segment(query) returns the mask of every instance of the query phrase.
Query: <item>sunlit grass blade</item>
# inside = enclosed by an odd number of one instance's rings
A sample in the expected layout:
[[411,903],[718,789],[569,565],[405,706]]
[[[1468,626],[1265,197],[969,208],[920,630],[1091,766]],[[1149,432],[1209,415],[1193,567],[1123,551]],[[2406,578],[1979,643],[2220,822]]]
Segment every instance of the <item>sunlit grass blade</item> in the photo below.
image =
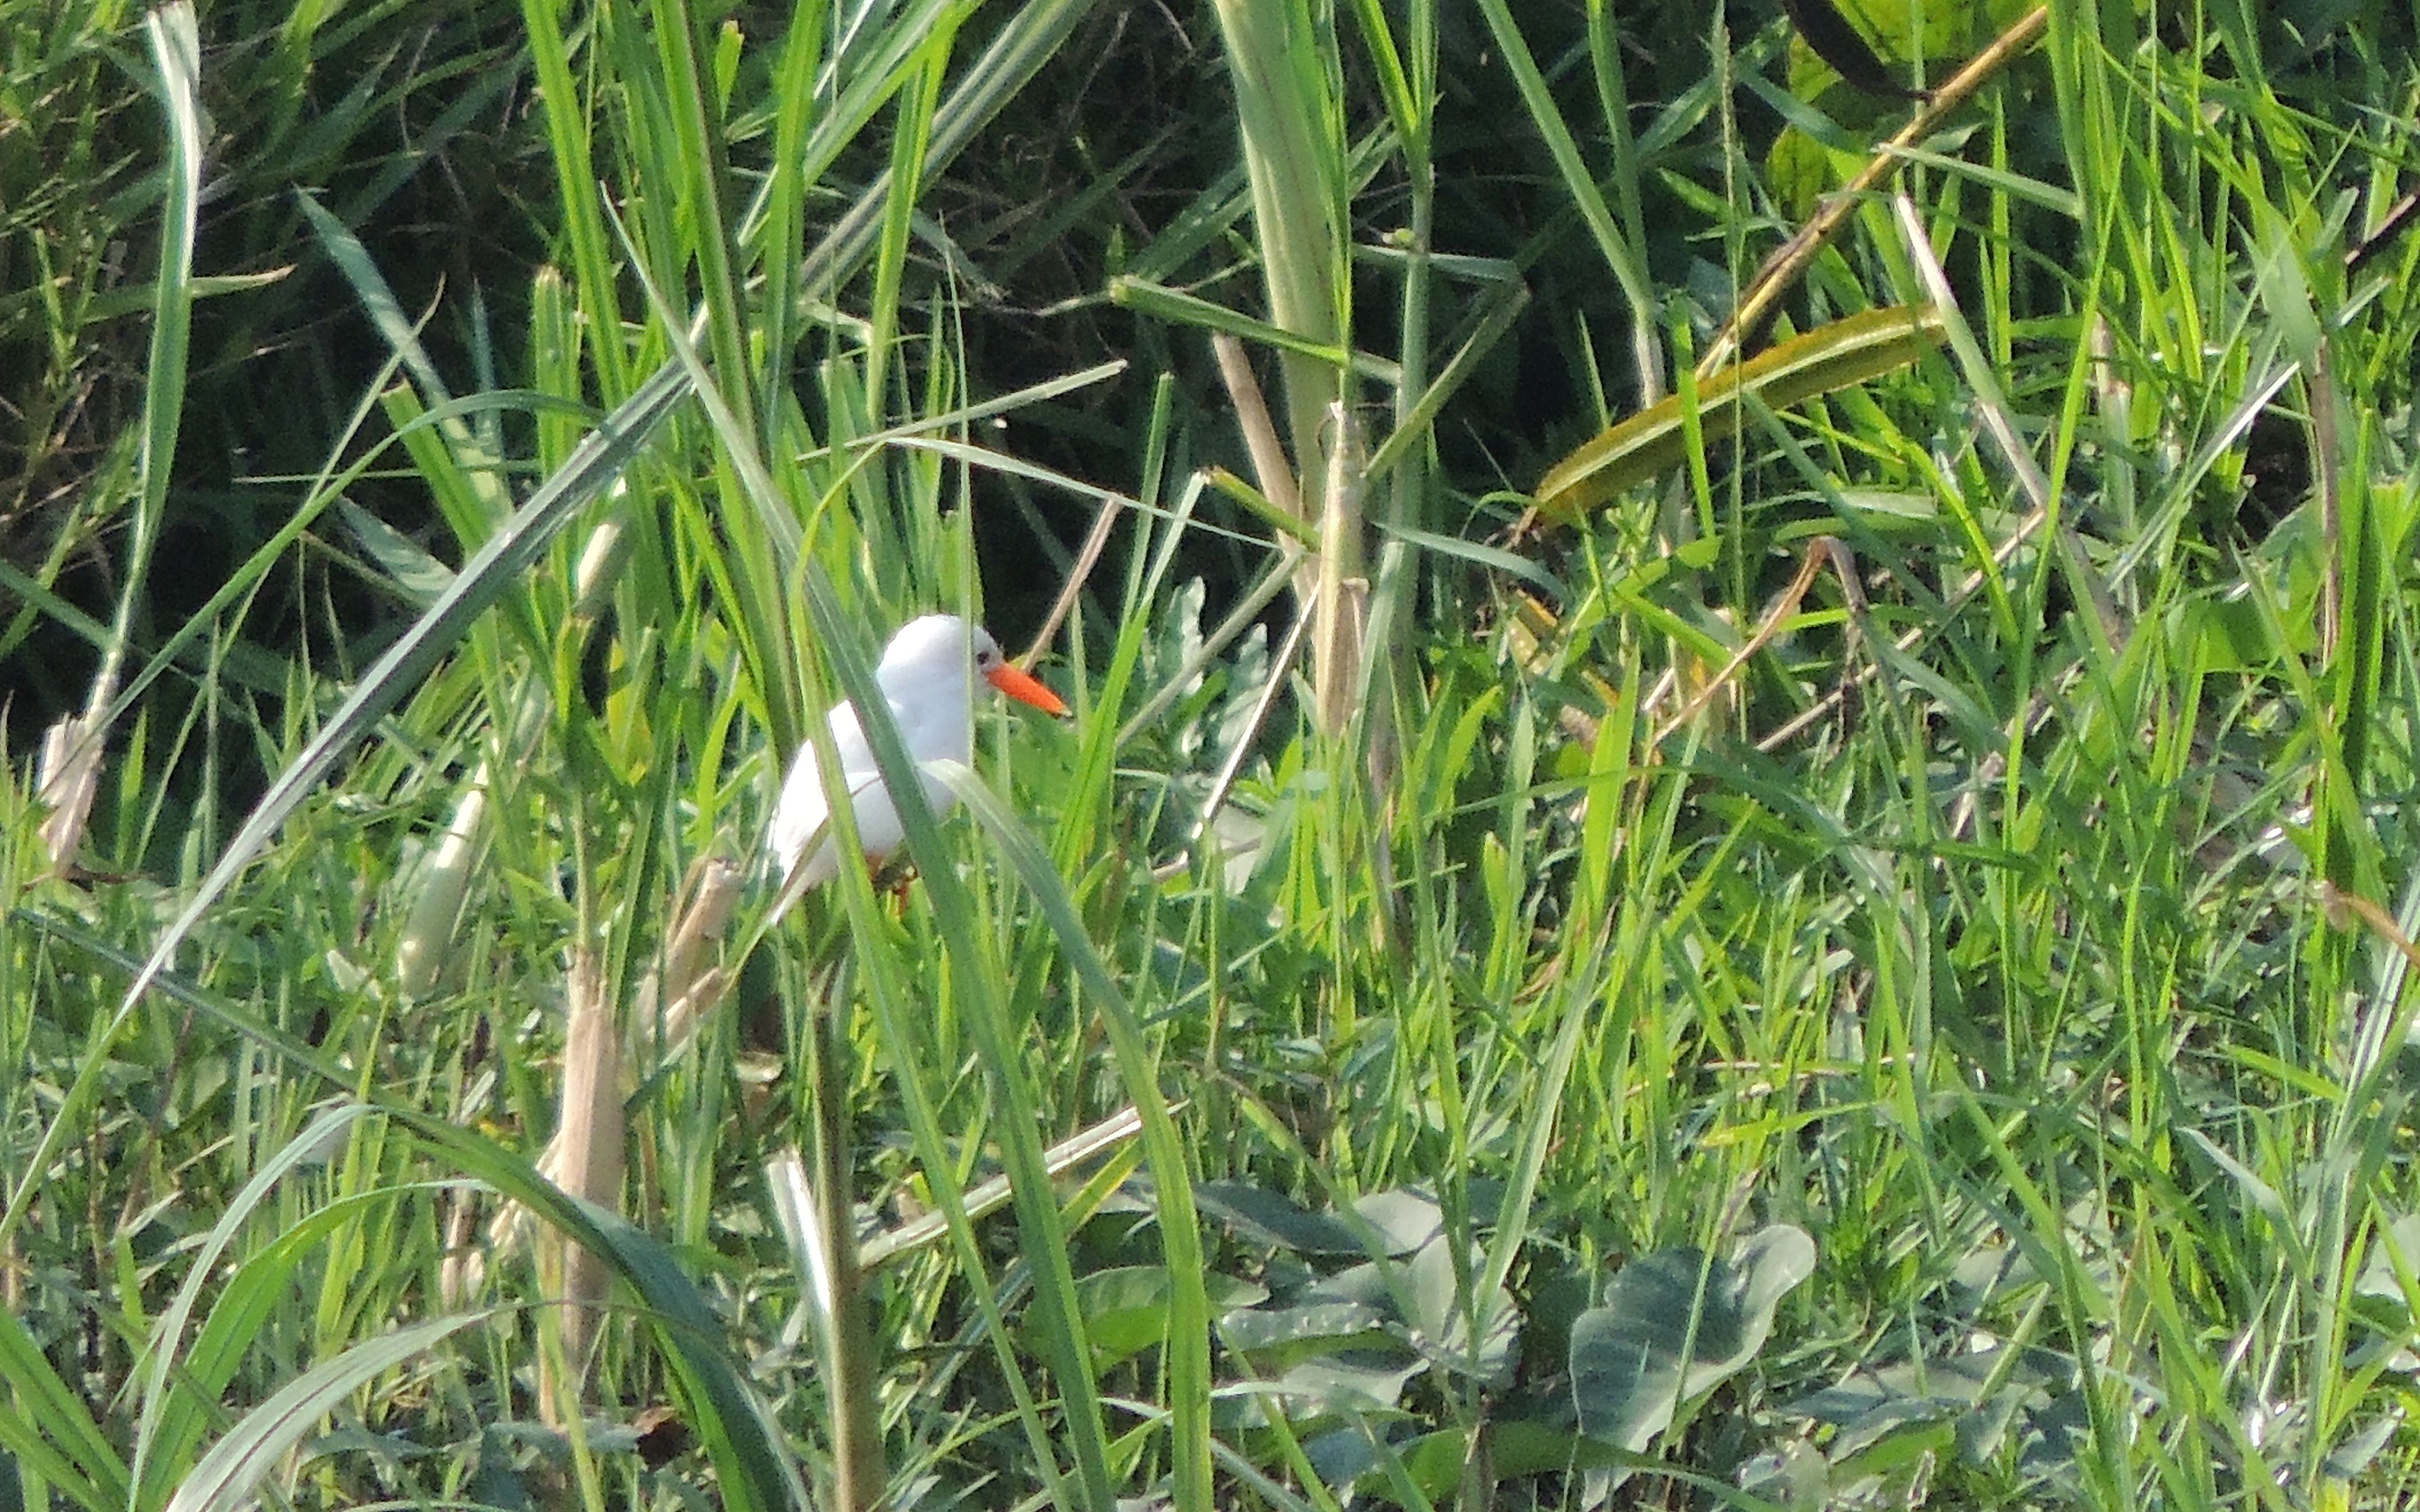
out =
[[459,1332],[485,1322],[488,1315],[474,1313],[409,1325],[352,1348],[304,1373],[246,1413],[206,1453],[166,1504],[165,1512],[235,1512],[256,1504],[266,1483],[292,1449],[333,1411],[376,1376],[411,1362]]
[[1255,5],[1221,0],[1215,8],[1225,41],[1253,208],[1253,225],[1271,322],[1308,344],[1282,358],[1287,436],[1304,489],[1306,516],[1317,515],[1309,494],[1317,482],[1322,431],[1330,404],[1351,397],[1334,361],[1314,353],[1346,346],[1350,332],[1341,301],[1347,235],[1341,223],[1345,181],[1342,147],[1330,125],[1337,116],[1326,62],[1310,8],[1299,0],[1264,0]]
[[1258,319],[1211,301],[1129,274],[1111,281],[1109,290],[1110,300],[1156,318],[1223,332],[1328,365],[1342,367],[1349,362],[1363,363],[1372,378],[1394,377],[1393,367],[1353,354],[1332,341],[1324,341],[1269,320]]
[[[1063,1402],[1084,1504],[1105,1512],[1113,1498],[1109,1448],[1099,1392],[1067,1250],[1043,1153],[1038,1105],[1011,1038],[1000,969],[976,921],[971,900],[948,861],[949,853],[886,701],[875,682],[863,628],[850,624],[819,569],[811,563],[805,580],[806,607],[840,691],[854,704],[934,906],[940,943],[952,958],[961,1017],[972,1033],[999,1104],[997,1127],[1027,1261],[1032,1267],[1039,1324]],[[876,929],[870,881],[856,868],[844,868],[841,883],[853,932],[862,937]],[[848,803],[834,809],[842,846],[854,846]],[[828,781],[836,780],[838,764],[829,750],[820,752]],[[811,731],[821,747],[829,733]]]
[[688,170],[679,181],[691,232],[688,250],[697,268],[708,335],[726,400],[752,434],[757,428],[756,368],[750,360],[741,284],[743,271],[738,208],[735,204],[723,128],[698,50],[697,21],[685,0],[671,0],[654,8],[653,28],[662,67],[648,78],[661,83],[664,116],[670,119],[675,160]]
[[103,745],[166,512],[171,471],[183,415],[194,298],[194,259],[203,161],[199,73],[200,44],[195,12],[188,0],[178,0],[147,14],[143,23],[156,73],[152,85],[166,124],[159,267],[153,281],[149,347],[134,460],[133,513],[118,601],[81,717],[66,717],[51,729],[44,756],[40,798],[52,808],[39,831],[56,872],[71,866],[98,790]]
[[[147,14],[144,24],[158,76],[156,83],[167,125],[160,266],[156,280],[143,408],[143,431],[138,458],[138,502],[128,568],[125,606],[134,603],[159,538],[184,409],[194,296],[194,256],[204,162],[198,25],[193,5],[179,0]],[[114,633],[113,661],[124,655],[131,607],[123,607]],[[115,683],[114,672],[105,671],[101,682]]]
[[1540,510],[1566,521],[1575,519],[1636,485],[1667,471],[1689,455],[1688,427],[1694,422],[1708,442],[1734,434],[1742,412],[1739,400],[1749,393],[1776,410],[1882,375],[1914,362],[1941,340],[1939,314],[1926,306],[1866,311],[1795,337],[1699,385],[1693,413],[1676,394],[1612,426],[1557,463],[1539,482],[1534,494]]

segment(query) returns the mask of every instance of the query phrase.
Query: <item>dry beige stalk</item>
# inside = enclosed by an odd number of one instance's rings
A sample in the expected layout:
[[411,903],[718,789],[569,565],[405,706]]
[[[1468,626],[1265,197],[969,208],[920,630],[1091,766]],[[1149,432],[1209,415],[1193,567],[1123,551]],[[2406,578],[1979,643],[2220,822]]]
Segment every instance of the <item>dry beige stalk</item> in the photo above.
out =
[[1818,536],[1809,541],[1799,569],[1793,579],[1763,615],[1756,630],[1715,674],[1701,686],[1686,704],[1657,732],[1651,741],[1651,748],[1685,726],[1729,687],[1748,660],[1767,644],[1795,611],[1822,568],[1833,564],[1844,582],[1854,582],[1854,570],[1845,548],[1834,537]]
[[1212,343],[1221,378],[1235,409],[1237,422],[1263,495],[1297,518],[1302,517],[1299,492],[1292,467],[1241,341],[1226,332],[1213,332]]
[[[1306,524],[1299,483],[1292,462],[1276,429],[1263,392],[1239,339],[1222,331],[1212,334],[1213,347],[1262,495],[1291,517]],[[1294,578],[1298,605],[1308,605],[1315,590],[1317,565],[1308,561],[1298,565]]]
[[1115,525],[1124,513],[1123,501],[1105,498],[1096,508],[1094,521],[1059,594],[1025,653],[1016,659],[1016,665],[1029,671],[1035,656],[1057,637],[1058,631],[1073,609],[1112,534]]
[[1342,734],[1352,716],[1360,687],[1363,638],[1368,610],[1368,581],[1362,571],[1363,452],[1357,424],[1341,402],[1330,407],[1326,487],[1323,490],[1320,548],[1316,562],[1316,587],[1311,602],[1300,607],[1313,618],[1312,672],[1319,727],[1331,737]]
[[[722,937],[741,896],[742,869],[720,856],[706,856],[693,865],[683,888],[690,901],[640,988],[633,1017],[635,1061],[655,1067],[682,1053],[695,1033],[703,1014],[721,1003],[731,982],[727,971],[706,964],[706,948]],[[657,1004],[666,1004],[659,1017]]]
[[[606,994],[602,962],[593,950],[576,951],[569,977],[569,1006],[553,1178],[565,1193],[609,1210],[618,1209],[625,1166],[624,1121],[620,1040]],[[582,1387],[610,1278],[601,1259],[559,1233],[549,1231],[540,1247],[540,1281],[549,1298],[561,1304],[562,1377],[557,1378],[551,1354],[541,1358],[540,1413],[545,1422],[561,1428],[580,1411]]]
[[441,1304],[450,1313],[468,1306],[485,1283],[485,1251],[475,1241],[478,1200],[473,1192],[458,1189],[449,1195],[444,1220],[445,1246],[439,1277]]
[[[706,964],[707,947],[722,937],[741,892],[742,870],[721,857],[709,856],[693,866],[683,889],[690,899],[637,992],[629,1029],[629,1052],[613,1056],[615,1130],[620,1128],[621,1103],[637,1080],[630,1068],[644,1068],[647,1074],[685,1051],[705,1015],[724,1001],[734,978],[724,966]],[[576,1182],[583,1158],[573,1143],[574,1124],[567,1112],[536,1163],[538,1173],[566,1191],[584,1196]],[[489,1227],[489,1244],[503,1249],[527,1239],[529,1212],[518,1202],[505,1202]],[[564,1102],[568,1110],[579,1053],[577,1011],[582,992],[575,979],[573,993],[574,1016],[566,1026]],[[467,1251],[446,1262],[457,1271],[464,1295],[475,1290],[485,1265]],[[614,1143],[617,1161],[623,1145],[617,1132]],[[656,1005],[669,999],[659,1015]]]
[[114,695],[114,677],[96,686],[87,714],[64,717],[45,731],[37,799],[51,810],[38,830],[55,875],[66,875],[81,845],[97,793],[105,728],[102,716]]

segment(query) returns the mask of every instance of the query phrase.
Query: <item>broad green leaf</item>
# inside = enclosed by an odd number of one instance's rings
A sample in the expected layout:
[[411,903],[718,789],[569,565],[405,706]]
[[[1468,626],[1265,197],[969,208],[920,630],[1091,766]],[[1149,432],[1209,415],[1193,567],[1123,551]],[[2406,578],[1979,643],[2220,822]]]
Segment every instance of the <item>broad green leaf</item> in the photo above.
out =
[[1813,1241],[1796,1227],[1779,1224],[1746,1237],[1730,1261],[1710,1258],[1686,1246],[1640,1257],[1624,1265],[1608,1285],[1604,1305],[1585,1313],[1574,1323],[1570,1349],[1572,1391],[1583,1433],[1633,1453],[1642,1452],[1670,1425],[1679,1407],[1745,1366],[1765,1343],[1778,1301],[1813,1273],[1816,1256]]
[[1408,1255],[1436,1235],[1437,1211],[1431,1199],[1404,1192],[1374,1193],[1358,1200],[1353,1207],[1361,1227],[1335,1215],[1311,1212],[1282,1195],[1241,1181],[1210,1181],[1196,1187],[1202,1211],[1239,1235],[1299,1254],[1363,1256],[1371,1252],[1362,1233],[1374,1232],[1385,1255]]

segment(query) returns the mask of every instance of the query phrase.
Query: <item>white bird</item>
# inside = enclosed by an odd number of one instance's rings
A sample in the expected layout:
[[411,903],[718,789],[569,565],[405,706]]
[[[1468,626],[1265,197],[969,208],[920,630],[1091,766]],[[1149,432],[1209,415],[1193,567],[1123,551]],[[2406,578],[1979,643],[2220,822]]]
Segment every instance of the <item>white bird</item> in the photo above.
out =
[[[908,756],[919,765],[925,796],[937,814],[946,813],[956,802],[955,794],[924,765],[943,757],[964,764],[970,763],[975,673],[1010,697],[1054,715],[1066,713],[1065,704],[1044,685],[1007,661],[993,636],[953,614],[930,614],[905,625],[887,644],[875,674]],[[857,839],[870,864],[877,864],[902,844],[906,832],[854,706],[845,701],[829,711],[828,722],[845,786],[852,795]],[[769,827],[767,843],[785,878],[798,868],[800,856],[830,813],[814,746],[811,740],[797,752]],[[805,864],[805,886],[817,887],[837,874],[839,863],[831,837],[826,833]]]

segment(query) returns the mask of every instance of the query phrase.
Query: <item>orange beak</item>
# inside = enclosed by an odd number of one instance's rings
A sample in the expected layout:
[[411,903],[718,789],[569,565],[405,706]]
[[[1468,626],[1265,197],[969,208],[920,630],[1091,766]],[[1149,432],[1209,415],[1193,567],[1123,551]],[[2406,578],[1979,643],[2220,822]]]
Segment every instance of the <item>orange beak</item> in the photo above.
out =
[[987,680],[1001,692],[1012,698],[1052,715],[1063,715],[1068,712],[1064,703],[1046,686],[1030,674],[1005,662],[984,673]]

